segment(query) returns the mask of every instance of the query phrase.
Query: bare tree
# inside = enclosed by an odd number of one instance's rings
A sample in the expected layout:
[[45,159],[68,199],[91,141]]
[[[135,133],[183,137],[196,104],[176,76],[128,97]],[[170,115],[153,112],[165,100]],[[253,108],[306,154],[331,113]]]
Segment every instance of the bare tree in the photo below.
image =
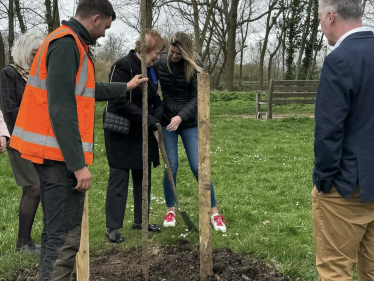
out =
[[260,58],[259,72],[260,70],[259,77],[259,86],[261,90],[263,89],[264,71],[264,63],[265,55],[267,50],[270,33],[272,29],[276,24],[279,16],[282,12],[283,11],[282,7],[278,7],[276,8],[277,3],[278,5],[278,0],[270,0],[268,3],[268,11],[266,21],[265,33],[264,40],[263,40]]
[[6,64],[5,52],[5,48],[4,44],[3,37],[2,33],[0,31],[0,69],[4,68]]
[[14,63],[13,58],[11,55],[11,51],[13,46],[14,40],[14,13],[13,4],[13,0],[9,0],[8,13],[8,21],[9,27],[8,40],[8,44],[9,48],[8,51],[9,63]]
[[21,12],[20,5],[20,1],[18,0],[14,0],[16,14],[18,19],[19,24],[21,31],[21,33],[25,33],[27,30],[23,17]]
[[45,4],[46,12],[45,17],[48,28],[48,33],[50,33],[55,29],[60,26],[59,13],[58,6],[58,2],[57,0],[53,0],[53,4],[52,6],[51,0],[45,0]]

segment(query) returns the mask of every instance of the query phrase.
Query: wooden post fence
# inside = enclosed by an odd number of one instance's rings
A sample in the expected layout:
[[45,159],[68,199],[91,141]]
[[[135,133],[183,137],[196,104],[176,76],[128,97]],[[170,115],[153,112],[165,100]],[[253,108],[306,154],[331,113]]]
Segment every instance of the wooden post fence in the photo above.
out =
[[88,206],[88,191],[86,191],[85,195],[85,199],[83,213],[81,228],[81,238],[79,251],[76,256],[76,265],[77,281],[88,281],[89,279],[89,229]]
[[200,246],[200,281],[206,281],[213,274],[212,249],[212,244],[210,220],[211,216],[211,192],[210,188],[211,184],[210,155],[210,78],[208,73],[199,73],[198,76],[198,151],[199,199],[199,224]]

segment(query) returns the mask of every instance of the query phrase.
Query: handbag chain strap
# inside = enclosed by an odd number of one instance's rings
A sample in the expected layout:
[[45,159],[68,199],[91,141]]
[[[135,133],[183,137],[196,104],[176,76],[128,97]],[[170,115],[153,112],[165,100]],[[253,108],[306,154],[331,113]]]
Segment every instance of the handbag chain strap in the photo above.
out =
[[[130,67],[131,79],[134,77],[133,74],[132,68],[130,63],[125,59],[124,59],[129,65]],[[110,79],[109,82],[112,82],[112,78],[116,67],[116,64],[115,64],[111,73]],[[130,102],[132,102],[132,91],[130,91]],[[105,110],[107,113],[108,102],[107,100],[106,108]]]

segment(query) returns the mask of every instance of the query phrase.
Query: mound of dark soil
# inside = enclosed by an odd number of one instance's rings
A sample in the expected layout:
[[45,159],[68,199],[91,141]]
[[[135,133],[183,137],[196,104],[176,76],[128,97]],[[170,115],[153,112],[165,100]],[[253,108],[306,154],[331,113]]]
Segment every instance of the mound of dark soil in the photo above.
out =
[[[181,240],[178,244],[170,246],[160,246],[149,249],[150,281],[196,281],[200,280],[199,257],[199,248],[185,240]],[[210,277],[210,281],[233,281],[240,280],[263,281],[290,281],[291,279],[280,274],[271,267],[263,262],[234,253],[228,248],[213,250],[213,276]],[[109,251],[94,255],[90,257],[90,281],[124,281],[128,280],[133,281],[143,281],[141,270],[142,265],[141,248],[133,249],[125,252],[121,252],[114,248]],[[37,268],[29,270],[24,270],[18,274],[12,281],[27,281],[36,280],[37,276]],[[75,273],[71,280],[76,281]]]

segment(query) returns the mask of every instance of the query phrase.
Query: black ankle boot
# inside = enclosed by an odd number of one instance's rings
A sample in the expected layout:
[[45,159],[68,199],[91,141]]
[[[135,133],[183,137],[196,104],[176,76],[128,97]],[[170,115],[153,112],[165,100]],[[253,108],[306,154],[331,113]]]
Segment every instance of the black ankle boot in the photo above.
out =
[[122,243],[124,241],[124,237],[121,234],[118,229],[107,229],[105,235],[109,242],[114,243]]
[[[161,226],[156,224],[148,224],[148,231],[151,232],[160,232],[161,230]],[[142,229],[142,225],[140,224],[133,223],[132,228],[135,229]]]

